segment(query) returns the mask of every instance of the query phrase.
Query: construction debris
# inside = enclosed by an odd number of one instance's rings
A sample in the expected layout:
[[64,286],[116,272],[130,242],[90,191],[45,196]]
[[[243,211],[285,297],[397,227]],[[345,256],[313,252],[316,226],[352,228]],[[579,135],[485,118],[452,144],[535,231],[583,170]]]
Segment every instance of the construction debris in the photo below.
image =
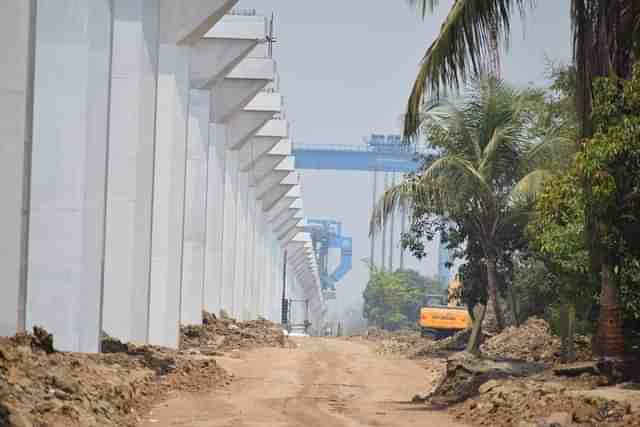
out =
[[281,326],[266,320],[256,320],[240,322],[225,316],[218,318],[211,313],[203,312],[203,324],[185,326],[181,327],[181,348],[185,350],[197,348],[204,354],[216,354],[227,351],[264,347],[286,347],[291,345],[286,336]]
[[220,368],[213,357],[227,351],[270,346],[282,347],[288,344],[282,329],[268,321],[237,322],[231,319],[217,319],[213,315],[206,313],[203,326],[182,328],[182,350],[176,350],[154,346],[125,343],[103,334],[101,354],[84,354],[57,352],[54,348],[54,337],[42,328],[35,328],[32,334],[19,334],[10,338],[0,338],[0,427],[86,426],[135,426],[152,405],[172,391],[198,392],[230,384],[232,377]]
[[521,361],[496,361],[472,355],[468,353],[462,352],[447,360],[444,374],[440,382],[428,397],[431,403],[441,406],[448,406],[465,400],[475,395],[488,384],[495,383],[499,379],[530,376],[543,370],[543,365]]
[[486,382],[480,389],[478,395],[449,409],[457,419],[475,426],[510,427],[532,427],[545,426],[549,427],[590,426],[640,426],[640,413],[633,411],[629,403],[608,399],[582,396],[572,391],[572,385],[565,382],[555,382],[550,378],[535,377],[523,379],[514,379]]
[[[508,327],[501,333],[485,341],[481,346],[482,355],[496,359],[512,359],[533,362],[556,363],[560,361],[561,351],[561,339],[552,335],[548,324],[545,320],[537,318],[530,318],[522,325],[518,327]],[[590,340],[583,336],[577,336],[575,340],[576,354],[578,361],[591,360]]]

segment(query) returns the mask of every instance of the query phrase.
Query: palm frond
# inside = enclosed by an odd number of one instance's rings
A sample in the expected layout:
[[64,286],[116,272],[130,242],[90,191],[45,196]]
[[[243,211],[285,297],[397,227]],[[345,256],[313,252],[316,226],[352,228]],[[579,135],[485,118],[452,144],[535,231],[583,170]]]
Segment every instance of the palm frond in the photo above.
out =
[[439,0],[408,0],[409,3],[417,8],[423,18],[426,16],[427,12],[432,13],[437,8],[439,4]]
[[459,210],[458,206],[469,203],[475,199],[481,199],[486,206],[488,200],[492,200],[491,189],[470,162],[462,158],[451,156],[447,156],[437,160],[421,175],[403,182],[387,190],[379,200],[374,208],[370,221],[370,235],[375,235],[382,227],[386,219],[390,217],[397,208],[405,204],[409,206],[419,206],[424,210],[429,210],[436,214],[441,214],[453,210]]
[[[407,105],[407,111],[404,123],[404,134],[408,137],[414,137],[420,129],[420,115],[425,97],[429,95],[438,98],[441,90],[449,87],[457,90],[462,82],[466,81],[470,75],[478,75],[491,50],[491,38],[494,33],[499,40],[508,45],[512,12],[517,9],[524,13],[528,4],[532,4],[534,0],[456,0],[445,21],[442,25],[438,36],[425,53]],[[426,13],[428,5],[432,9],[439,2],[432,0],[421,0],[422,11]]]
[[509,164],[513,165],[517,162],[519,153],[511,147],[510,141],[507,136],[505,129],[495,129],[493,135],[489,140],[489,142],[484,148],[482,158],[479,167],[479,173],[486,177],[492,176],[492,171],[501,166],[505,166],[509,167]]
[[369,235],[374,236],[382,227],[386,218],[390,217],[395,210],[402,204],[408,204],[412,203],[412,199],[420,190],[416,185],[415,180],[406,180],[397,185],[393,186],[386,190],[374,207],[370,220],[370,226]]
[[454,104],[442,101],[424,113],[424,124],[423,129],[428,142],[431,146],[442,149],[451,155],[463,158],[475,164],[479,163],[481,156],[481,149],[468,127],[467,118],[464,112]]
[[544,169],[536,169],[523,177],[515,186],[511,191],[510,198],[516,204],[528,204],[535,200],[540,191],[542,191],[545,182],[555,174],[552,171]]

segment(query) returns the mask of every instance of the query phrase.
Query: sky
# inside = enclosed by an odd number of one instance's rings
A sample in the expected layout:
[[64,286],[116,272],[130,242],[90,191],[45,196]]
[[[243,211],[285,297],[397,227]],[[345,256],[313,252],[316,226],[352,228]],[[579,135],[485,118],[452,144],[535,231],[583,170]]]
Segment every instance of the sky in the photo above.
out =
[[[438,11],[423,20],[405,0],[240,0],[238,8],[255,8],[260,15],[274,15],[277,41],[273,49],[280,77],[280,89],[285,98],[286,113],[291,125],[291,136],[294,143],[317,144],[361,144],[364,137],[374,133],[383,134],[399,134],[400,119],[422,55],[435,37],[453,0],[443,0]],[[368,266],[360,260],[369,256],[368,224],[372,201],[372,177],[368,172],[306,171],[302,172],[304,212],[307,217],[342,220],[344,233],[353,237],[353,270],[338,284],[338,299],[336,308],[342,311],[350,308],[359,311],[368,275]],[[540,0],[523,25],[519,17],[515,18],[508,52],[502,52],[503,77],[509,82],[521,86],[531,84],[544,85],[547,60],[568,63],[571,59],[571,38],[569,14],[569,0]],[[432,250],[426,260],[407,259],[407,266],[433,276],[437,268],[437,252]],[[382,177],[378,177],[378,187],[382,187]]]

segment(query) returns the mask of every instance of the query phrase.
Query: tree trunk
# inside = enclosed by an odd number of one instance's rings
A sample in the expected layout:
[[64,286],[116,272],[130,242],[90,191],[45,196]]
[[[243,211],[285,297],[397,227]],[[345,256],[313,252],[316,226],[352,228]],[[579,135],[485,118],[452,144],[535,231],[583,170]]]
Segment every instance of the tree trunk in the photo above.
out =
[[479,303],[474,307],[473,326],[472,331],[469,340],[467,344],[466,351],[469,353],[477,355],[479,353],[481,342],[482,328],[482,324],[486,314],[487,308],[484,304]]
[[487,333],[494,334],[501,332],[504,326],[503,316],[498,295],[498,291],[496,267],[496,260],[492,257],[488,257],[485,262],[487,271],[487,303],[486,312],[483,328]]
[[570,363],[574,362],[576,358],[575,351],[575,344],[574,340],[575,336],[575,323],[576,313],[574,304],[570,303],[564,303],[561,307],[561,337],[562,341],[561,352],[561,358],[563,363]]
[[618,290],[612,268],[607,262],[602,262],[601,279],[600,312],[597,334],[594,341],[594,354],[604,358],[618,358],[623,356],[624,352],[624,339],[621,314],[621,310],[618,301]]

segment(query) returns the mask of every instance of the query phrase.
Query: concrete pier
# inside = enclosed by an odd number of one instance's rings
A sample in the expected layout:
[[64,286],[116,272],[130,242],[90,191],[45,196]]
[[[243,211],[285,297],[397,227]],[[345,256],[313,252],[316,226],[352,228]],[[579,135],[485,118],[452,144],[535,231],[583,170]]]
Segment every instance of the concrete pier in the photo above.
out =
[[0,66],[0,194],[4,202],[0,224],[3,241],[0,257],[0,335],[9,335],[38,324],[53,333],[59,351],[99,352],[102,332],[122,340],[177,348],[180,324],[201,324],[203,309],[217,314],[221,309],[242,321],[261,317],[280,322],[284,267],[292,296],[312,299],[313,314],[324,309],[315,257],[306,242],[288,255],[287,267],[283,266],[285,249],[299,236],[304,223],[300,179],[295,167],[276,65],[267,46],[267,19],[249,11],[231,11],[237,0],[85,0],[28,0],[8,2],[0,19],[6,60]]
[[110,117],[104,281],[103,329],[110,335],[125,341],[147,342],[149,312],[148,308],[151,241],[151,223],[156,115],[156,89],[158,73],[159,24],[160,14],[159,2],[153,0],[116,0],[113,4],[114,11]]
[[25,328],[27,285],[26,281],[29,200],[31,159],[33,100],[33,85],[36,0],[6,2],[0,15],[0,27],[2,34],[0,41],[0,49],[4,57],[0,64],[0,147],[0,194],[4,203],[0,213],[0,235],[3,241],[0,250],[0,275],[3,290],[0,299],[0,335],[11,335]]
[[27,309],[27,326],[42,325],[55,335],[57,349],[90,352],[98,350],[102,325],[103,269],[108,140],[113,8],[110,0],[88,0],[83,2],[62,0],[54,2],[37,1],[32,165]]

